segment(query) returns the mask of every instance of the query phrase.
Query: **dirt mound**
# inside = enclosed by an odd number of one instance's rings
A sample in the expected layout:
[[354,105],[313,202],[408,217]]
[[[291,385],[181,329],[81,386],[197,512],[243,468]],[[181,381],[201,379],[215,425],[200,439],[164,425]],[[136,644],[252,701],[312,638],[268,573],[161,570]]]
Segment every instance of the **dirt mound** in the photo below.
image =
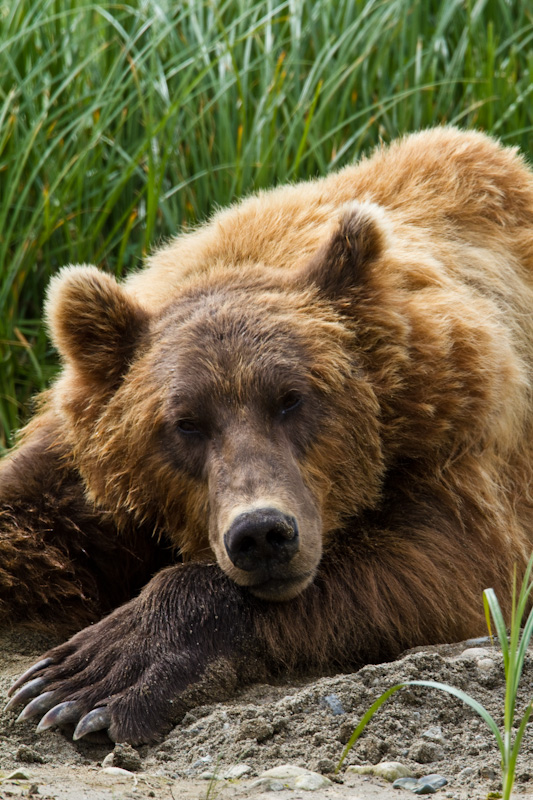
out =
[[[139,747],[130,762],[117,756],[111,772],[102,770],[102,760],[114,749],[111,743],[72,742],[66,735],[55,731],[35,734],[35,722],[15,723],[15,712],[0,715],[0,798],[32,794],[65,800],[80,796],[80,787],[91,800],[116,796],[186,798],[249,796],[267,797],[265,781],[253,783],[265,769],[288,763],[331,777],[344,746],[362,714],[382,691],[401,680],[424,679],[448,683],[467,692],[483,704],[500,726],[503,721],[504,674],[501,653],[486,640],[418,649],[391,663],[368,666],[355,673],[288,685],[251,687],[230,702],[201,707],[191,712],[159,745]],[[386,761],[401,761],[417,776],[438,773],[449,781],[437,794],[449,798],[485,797],[489,791],[498,791],[500,760],[495,740],[480,717],[461,701],[437,691],[418,687],[401,690],[379,711],[345,761],[346,765],[373,765]],[[46,637],[15,629],[0,635],[0,699],[4,701],[9,683],[52,643]],[[381,798],[414,796],[408,791],[398,792],[382,779],[341,772],[340,780],[313,792],[315,798]],[[533,737],[526,733],[517,770],[516,796],[533,789]],[[531,696],[533,657],[527,656],[518,703],[519,714]],[[241,764],[243,776],[224,780],[230,768]],[[300,797],[302,790],[280,790],[275,797]],[[6,779],[17,768],[26,777]],[[131,773],[117,772],[117,763],[130,768]]]

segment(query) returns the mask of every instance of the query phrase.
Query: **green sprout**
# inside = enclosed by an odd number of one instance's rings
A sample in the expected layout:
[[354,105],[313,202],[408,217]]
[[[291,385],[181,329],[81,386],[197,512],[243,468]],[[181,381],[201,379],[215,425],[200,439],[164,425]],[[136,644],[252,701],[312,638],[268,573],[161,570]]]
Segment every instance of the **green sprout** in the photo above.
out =
[[415,680],[402,682],[391,687],[382,694],[365,713],[345,747],[336,770],[338,772],[347,755],[377,710],[397,691],[408,686],[422,686],[438,689],[458,698],[470,706],[486,723],[495,737],[501,755],[502,783],[502,800],[510,800],[515,776],[516,763],[524,733],[532,711],[533,701],[529,702],[523,714],[514,737],[513,734],[518,687],[528,646],[533,632],[533,607],[529,612],[522,631],[521,624],[530,601],[533,584],[530,579],[533,566],[533,555],[527,565],[518,598],[516,588],[516,568],[513,578],[512,600],[510,630],[508,634],[499,602],[493,589],[486,589],[483,593],[483,600],[488,630],[492,641],[491,616],[502,651],[505,675],[504,722],[501,732],[494,719],[482,705],[468,694],[452,686],[435,681]]

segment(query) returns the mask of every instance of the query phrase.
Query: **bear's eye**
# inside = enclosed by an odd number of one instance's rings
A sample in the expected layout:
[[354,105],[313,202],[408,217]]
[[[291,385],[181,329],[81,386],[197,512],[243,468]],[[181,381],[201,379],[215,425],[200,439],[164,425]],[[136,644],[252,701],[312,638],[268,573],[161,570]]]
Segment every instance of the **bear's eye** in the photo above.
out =
[[302,397],[297,391],[291,390],[286,393],[282,397],[280,401],[280,410],[282,415],[286,415],[286,414],[291,412],[301,405],[302,401]]
[[201,429],[199,423],[193,419],[180,419],[177,423],[177,427],[180,432],[186,434],[197,434],[201,433]]

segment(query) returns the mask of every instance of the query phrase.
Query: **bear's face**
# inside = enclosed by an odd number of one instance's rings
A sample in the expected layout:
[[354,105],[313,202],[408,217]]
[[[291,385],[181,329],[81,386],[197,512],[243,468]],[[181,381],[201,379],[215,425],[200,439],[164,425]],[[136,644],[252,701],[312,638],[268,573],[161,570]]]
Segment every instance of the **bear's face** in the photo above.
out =
[[326,396],[318,375],[313,374],[312,358],[301,331],[291,318],[291,309],[284,294],[274,291],[252,292],[237,286],[213,287],[176,301],[157,323],[147,369],[158,374],[158,383],[166,387],[162,410],[162,420],[157,433],[161,456],[177,476],[186,475],[196,488],[190,495],[202,498],[187,512],[188,526],[195,516],[194,527],[207,529],[210,546],[222,568],[238,583],[250,587],[258,596],[278,598],[293,596],[313,578],[322,550],[323,510],[322,487],[313,488],[304,477],[310,450],[318,437]]
[[144,312],[116,282],[93,268],[70,269],[53,286],[49,304],[52,330],[67,366],[57,388],[63,414],[70,428],[74,457],[93,500],[123,522],[127,519],[151,520],[170,537],[185,559],[214,559],[233,580],[263,599],[286,600],[298,594],[313,578],[331,533],[342,526],[344,519],[377,502],[383,469],[377,400],[361,369],[353,343],[354,335],[325,288],[318,285],[316,262],[302,275],[284,277],[266,269],[215,270],[191,282],[156,316]]

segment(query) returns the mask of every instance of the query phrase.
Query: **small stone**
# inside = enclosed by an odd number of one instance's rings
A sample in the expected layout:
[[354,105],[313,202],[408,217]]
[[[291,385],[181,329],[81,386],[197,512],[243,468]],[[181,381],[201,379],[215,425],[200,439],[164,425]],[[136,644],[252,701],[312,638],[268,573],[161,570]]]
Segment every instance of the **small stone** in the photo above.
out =
[[270,769],[262,773],[259,778],[263,779],[272,780],[281,782],[282,788],[295,789],[300,789],[308,791],[313,791],[330,785],[331,781],[324,776],[304,768],[289,764],[285,764]]
[[418,780],[413,777],[404,777],[396,780],[392,783],[393,788],[403,788],[408,790],[413,791],[417,788],[418,784]]
[[239,758],[244,760],[245,759],[254,758],[258,757],[259,749],[259,745],[256,743],[252,743],[254,744],[245,745],[239,754]]
[[337,737],[342,744],[346,744],[349,740],[353,733],[356,727],[356,723],[353,721],[344,721],[340,726],[338,730]]
[[142,765],[140,755],[131,745],[124,743],[117,743],[113,751],[113,766],[118,767],[133,772],[140,770]]
[[114,755],[111,751],[108,755],[106,755],[101,764],[102,768],[113,766]]
[[351,765],[346,768],[346,773],[363,774],[361,775],[368,774],[372,774],[375,765]]
[[251,767],[245,764],[236,764],[229,768],[224,775],[224,779],[238,779],[251,772]]
[[196,760],[192,765],[193,768],[197,768],[205,765],[211,763],[212,759],[211,755],[206,755],[201,757]]
[[395,780],[402,777],[413,777],[413,772],[409,767],[400,762],[381,762],[372,766],[373,774],[386,780],[392,783]]
[[307,774],[310,770],[294,765],[288,764],[284,764],[269,769],[261,773],[259,777],[274,778],[282,780],[289,779],[294,779],[299,776]]
[[269,722],[259,719],[253,719],[242,723],[238,731],[237,739],[255,739],[258,743],[266,740],[274,735],[274,728]]
[[444,757],[444,752],[442,747],[434,742],[424,741],[417,741],[409,748],[409,757],[418,763],[425,764],[440,760]]
[[218,774],[211,771],[203,771],[198,777],[203,780],[223,780],[222,776]]
[[414,794],[421,795],[432,794],[437,793],[438,789],[427,783],[423,783],[418,785],[419,786],[412,790]]
[[24,770],[18,769],[8,775],[1,780],[7,781],[16,780],[30,780],[30,776],[28,772]]
[[339,697],[334,693],[325,696],[320,700],[320,704],[325,706],[335,715],[342,715],[346,713]]
[[294,781],[294,789],[299,789],[307,791],[315,791],[319,789],[325,788],[331,784],[331,781],[323,775],[314,772],[310,772],[307,774],[298,776]]
[[388,748],[387,742],[377,737],[372,734],[368,734],[358,742],[357,749],[357,753],[360,758],[368,761],[373,764],[379,763],[382,759]]
[[445,740],[443,734],[442,730],[440,726],[432,726],[422,733],[421,737],[429,740],[438,744],[443,744]]
[[326,774],[333,773],[336,767],[336,763],[332,759],[326,758],[320,758],[313,766],[315,771],[322,774]]
[[468,777],[473,775],[475,771],[473,767],[466,767],[459,772],[458,777]]
[[488,651],[486,648],[478,647],[473,647],[464,649],[457,658],[460,659],[475,659],[475,660],[489,656],[488,655]]
[[400,778],[413,777],[413,772],[409,767],[399,762],[381,762],[375,765],[353,766],[347,766],[346,773],[365,774],[371,774],[375,776],[380,777],[390,782],[392,782]]
[[28,746],[23,744],[18,749],[16,753],[16,760],[26,763],[37,763],[41,764],[44,763],[44,759],[37,751],[32,748]]
[[495,666],[495,662],[490,658],[482,658],[477,661],[477,668],[484,672],[488,672],[492,670]]
[[[423,776],[419,779],[419,783],[423,786],[428,786],[432,787],[436,791],[444,786],[448,783],[447,779],[439,774],[433,774]],[[419,791],[418,793],[424,793]]]
[[495,779],[497,775],[497,771],[493,767],[489,766],[484,766],[479,769],[479,777],[486,779],[491,780]]
[[278,779],[270,778],[260,778],[255,780],[251,783],[249,788],[252,790],[257,790],[263,792],[274,791],[283,791],[286,787],[282,781]]
[[419,779],[409,778],[401,778],[393,782],[393,788],[404,788],[418,795],[431,794],[436,793],[441,788],[448,783],[447,779],[440,775],[436,774],[430,774]]

